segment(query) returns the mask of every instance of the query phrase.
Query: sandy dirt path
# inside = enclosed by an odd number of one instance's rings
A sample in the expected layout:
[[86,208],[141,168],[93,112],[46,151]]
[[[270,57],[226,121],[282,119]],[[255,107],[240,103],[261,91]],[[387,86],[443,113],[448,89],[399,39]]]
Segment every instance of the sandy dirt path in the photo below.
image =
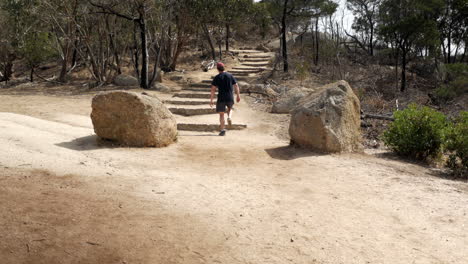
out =
[[373,155],[320,155],[289,147],[287,141],[278,139],[273,115],[252,111],[246,104],[240,105],[237,115],[249,124],[249,129],[242,131],[230,131],[225,138],[208,133],[181,132],[178,143],[163,149],[145,149],[119,148],[97,143],[89,118],[91,95],[54,97],[46,96],[18,96],[0,95],[0,212],[0,263],[395,263],[468,263],[468,183],[437,178],[437,172],[421,166]]

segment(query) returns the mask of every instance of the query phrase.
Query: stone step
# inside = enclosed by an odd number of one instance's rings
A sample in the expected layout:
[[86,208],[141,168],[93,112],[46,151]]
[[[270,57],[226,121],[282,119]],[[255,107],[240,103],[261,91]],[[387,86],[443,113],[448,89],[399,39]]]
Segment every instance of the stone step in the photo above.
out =
[[183,98],[189,98],[206,99],[210,99],[211,96],[210,93],[197,93],[193,92],[191,93],[179,93],[174,95],[174,97]]
[[188,116],[203,115],[212,114],[216,114],[216,112],[214,108],[176,108],[172,107],[168,109],[172,113],[177,115]]
[[236,66],[238,67],[233,67],[234,70],[245,70],[247,71],[252,70],[256,70],[261,71],[268,70],[268,68],[264,67],[259,67],[243,66]]
[[249,50],[251,49],[247,50],[248,49],[244,50],[232,50],[232,52],[242,53],[246,53],[250,54],[255,53],[260,53],[264,54],[266,52],[259,50]]
[[202,80],[202,83],[207,84],[211,84],[212,82],[212,80]]
[[239,72],[237,73],[233,73],[233,74],[236,79],[240,79],[238,78],[239,76],[246,77],[254,77],[253,74],[257,74],[258,73],[250,72]]
[[242,62],[260,62],[269,63],[270,59],[271,58],[246,58],[239,60]]
[[182,89],[185,91],[194,91],[207,92],[211,92],[211,87],[189,87]]
[[273,56],[267,55],[256,55],[250,54],[252,55],[245,54],[247,55],[243,55],[242,58],[247,59],[271,59],[272,57]]
[[270,64],[268,63],[249,63],[245,62],[247,63],[242,63],[241,66],[259,67],[267,66]]
[[264,71],[261,69],[251,69],[247,70],[233,70],[229,71],[229,73],[234,74],[234,75],[240,73],[258,73]]
[[[253,77],[245,76],[235,76],[236,80],[238,81],[242,81],[247,82],[251,81]],[[215,76],[212,76],[213,79]]]
[[202,100],[204,101],[187,100],[188,101],[176,100],[166,100],[162,102],[166,104],[179,105],[207,105],[211,102],[210,101]]
[[[207,132],[214,132],[219,131],[219,124],[196,124],[178,123],[177,126],[178,130],[183,131],[188,131]],[[242,130],[247,128],[247,125],[239,124],[232,124],[231,126],[227,125],[226,128],[229,130]]]
[[206,87],[210,87],[210,85],[206,83],[191,83],[190,85],[189,83],[189,87],[204,87],[202,88]]

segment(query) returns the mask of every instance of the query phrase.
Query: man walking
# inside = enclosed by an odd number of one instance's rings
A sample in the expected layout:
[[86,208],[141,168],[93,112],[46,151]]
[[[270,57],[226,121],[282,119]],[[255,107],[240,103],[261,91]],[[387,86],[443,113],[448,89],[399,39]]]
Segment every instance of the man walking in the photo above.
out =
[[225,136],[226,132],[225,127],[225,118],[224,116],[227,112],[227,117],[228,125],[232,125],[232,108],[234,104],[233,87],[234,87],[237,98],[236,99],[237,102],[240,102],[240,92],[239,87],[235,78],[229,73],[225,72],[225,66],[222,62],[217,63],[217,68],[219,72],[212,81],[211,92],[210,106],[213,107],[213,99],[217,88],[218,90],[218,96],[216,106],[216,112],[219,113],[220,127],[220,136]]

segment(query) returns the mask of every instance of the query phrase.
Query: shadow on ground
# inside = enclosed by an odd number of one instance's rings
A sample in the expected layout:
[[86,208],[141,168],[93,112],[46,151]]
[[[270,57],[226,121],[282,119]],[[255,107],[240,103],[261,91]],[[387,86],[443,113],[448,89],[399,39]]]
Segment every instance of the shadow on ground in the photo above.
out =
[[[160,203],[158,198],[150,199],[146,196],[134,196],[131,190],[110,183],[109,179],[99,182],[87,182],[82,175],[57,175],[48,171],[36,170],[17,171],[0,169],[0,182],[4,183],[0,188],[0,200],[9,202],[0,204],[2,215],[0,219],[0,253],[1,263],[47,264],[58,263],[99,263],[103,264],[142,263],[206,263],[200,256],[210,257],[224,250],[225,236],[220,230],[197,217],[178,212]],[[197,248],[197,253],[192,252],[192,248]]]
[[423,161],[399,156],[395,153],[390,151],[388,152],[379,153],[371,155],[377,158],[387,160],[396,161],[422,167],[423,168],[428,170],[428,174],[434,177],[440,178],[448,180],[464,182],[468,182],[468,177],[464,176],[456,175],[442,165],[442,169],[437,167],[429,161]]
[[288,145],[288,146],[266,149],[265,150],[270,157],[274,159],[283,160],[292,160],[305,157],[306,157],[322,156],[326,154],[315,152],[305,149],[292,145]]
[[56,144],[54,145],[61,147],[73,150],[80,151],[86,151],[100,149],[111,148],[115,148],[122,147],[120,146],[114,142],[106,140],[101,139],[96,135],[88,135],[90,136],[80,137],[68,142],[64,142]]

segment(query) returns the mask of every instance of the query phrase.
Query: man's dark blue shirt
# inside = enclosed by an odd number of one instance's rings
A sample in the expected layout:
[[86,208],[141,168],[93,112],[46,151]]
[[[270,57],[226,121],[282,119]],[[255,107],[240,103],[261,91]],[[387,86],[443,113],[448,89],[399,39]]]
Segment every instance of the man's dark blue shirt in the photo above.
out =
[[216,75],[212,82],[212,85],[216,86],[218,89],[218,102],[234,102],[233,89],[233,84],[234,86],[237,82],[233,75],[229,73],[225,72],[223,72],[217,75]]

